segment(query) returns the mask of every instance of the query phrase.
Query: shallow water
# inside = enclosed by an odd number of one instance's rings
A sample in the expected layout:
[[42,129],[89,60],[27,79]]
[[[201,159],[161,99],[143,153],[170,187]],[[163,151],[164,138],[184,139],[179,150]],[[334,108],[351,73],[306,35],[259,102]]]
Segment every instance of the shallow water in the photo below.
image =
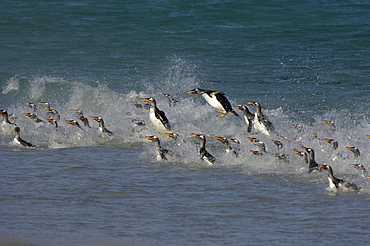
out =
[[[369,201],[369,194],[339,194],[335,196],[325,193],[326,182],[322,181],[323,175],[303,178],[285,174],[248,174],[245,166],[209,168],[162,163],[138,161],[136,155],[140,155],[140,149],[131,147],[129,152],[119,147],[80,147],[68,149],[26,151],[23,157],[19,157],[18,151],[10,152],[9,162],[4,163],[1,180],[2,186],[2,219],[7,222],[2,233],[11,238],[21,234],[26,236],[20,242],[33,243],[37,235],[36,244],[45,245],[52,241],[69,244],[75,240],[79,244],[112,244],[179,244],[184,245],[201,244],[264,244],[273,241],[279,244],[293,244],[302,242],[309,245],[326,241],[327,234],[334,235],[331,239],[334,243],[345,244],[350,241],[361,244],[368,234],[368,229],[362,217],[370,211],[366,205]],[[106,156],[108,151],[111,157]]]
[[[334,3],[298,2],[287,1],[262,3],[251,1],[159,2],[155,1],[133,2],[110,1],[101,3],[67,1],[57,3],[42,1],[3,1],[0,5],[3,26],[0,41],[0,92],[1,108],[15,115],[9,119],[20,127],[22,138],[36,145],[37,149],[24,149],[13,145],[13,127],[1,126],[0,152],[3,157],[0,179],[0,210],[1,222],[0,243],[31,245],[156,245],[266,245],[367,244],[370,182],[348,164],[361,163],[368,169],[370,140],[365,136],[370,134],[368,92],[370,91],[368,45],[369,22],[367,13],[370,5],[363,1],[338,1]],[[249,101],[260,101],[264,113],[278,130],[270,136],[247,133],[244,120],[230,115],[220,118],[202,97],[185,93],[197,87],[224,92],[233,106],[245,104]],[[166,161],[156,161],[154,147],[144,136],[156,134],[148,118],[148,112],[140,98],[154,97],[183,142],[179,145],[167,136],[159,135],[164,147],[176,152],[177,156]],[[326,173],[309,174],[302,158],[292,152],[302,146],[315,149],[317,162],[332,165],[335,175],[363,187],[359,193],[334,193],[329,190]],[[37,124],[23,114],[32,111],[25,102],[48,101],[62,116],[57,130],[48,122]],[[203,133],[207,139],[207,148],[219,162],[209,167],[198,158],[198,142],[191,133]],[[91,128],[78,129],[64,122],[77,117],[70,109],[81,109],[90,122]],[[215,136],[235,137],[241,144],[231,144],[239,153],[239,157],[228,156]],[[255,156],[249,151],[259,149],[246,138],[255,137],[265,142],[268,154]],[[90,116],[103,116],[107,128],[115,134],[111,137],[99,133],[98,124]],[[39,104],[36,113],[42,120],[53,117]],[[357,146],[362,155],[357,159],[344,147]],[[269,154],[283,152],[289,162],[280,161]],[[178,102],[173,107],[161,93],[168,93]],[[340,145],[335,151],[324,138],[334,139]],[[283,142],[282,152],[272,143],[272,138]],[[336,128],[325,124],[321,120],[334,121]],[[145,108],[138,109],[131,102],[141,103]],[[299,125],[301,130],[293,129],[290,124]]]

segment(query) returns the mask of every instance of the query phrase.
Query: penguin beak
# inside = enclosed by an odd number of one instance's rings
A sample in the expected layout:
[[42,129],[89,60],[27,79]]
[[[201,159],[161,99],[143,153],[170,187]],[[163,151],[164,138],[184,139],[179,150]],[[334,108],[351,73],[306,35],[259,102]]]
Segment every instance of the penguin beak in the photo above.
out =
[[296,154],[301,155],[301,152],[297,151],[292,151]]

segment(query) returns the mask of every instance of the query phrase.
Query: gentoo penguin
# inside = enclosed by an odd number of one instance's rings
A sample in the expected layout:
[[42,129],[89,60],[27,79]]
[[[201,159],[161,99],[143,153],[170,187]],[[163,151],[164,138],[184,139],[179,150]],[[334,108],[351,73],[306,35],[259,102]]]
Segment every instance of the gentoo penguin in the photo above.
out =
[[227,154],[232,153],[233,155],[237,157],[238,156],[238,152],[237,154],[236,150],[232,149],[232,147],[230,145],[229,141],[239,144],[240,144],[239,140],[230,138],[220,137],[214,137],[214,139],[219,140],[224,146]]
[[272,123],[266,118],[262,112],[260,103],[258,102],[246,102],[249,104],[254,106],[256,110],[255,115],[253,121],[253,125],[256,130],[266,135],[270,135],[273,130],[274,132],[274,127]]
[[315,171],[321,171],[323,170],[315,160],[315,153],[313,149],[302,146],[302,149],[306,150],[308,154],[308,161],[309,169],[308,173],[311,173]]
[[253,126],[253,122],[254,116],[249,110],[247,106],[243,105],[244,106],[238,106],[234,108],[241,110],[243,112],[245,123],[246,121],[247,127],[247,131],[248,133],[252,132]]
[[199,88],[195,88],[195,89],[189,91],[186,93],[192,94],[194,93],[202,96],[206,100],[208,104],[217,109],[218,113],[219,112],[223,114],[216,116],[219,117],[224,117],[227,113],[231,113],[238,117],[240,116],[233,110],[233,109],[230,103],[227,99],[224,93],[218,91],[204,90]]
[[206,139],[204,135],[200,134],[192,134],[192,136],[197,138],[200,140],[199,155],[201,159],[210,165],[212,165],[214,164],[216,160],[214,156],[213,156],[207,151],[205,147],[206,143]]
[[105,133],[107,133],[109,137],[110,136],[114,135],[113,133],[106,128],[104,122],[103,118],[99,116],[100,117],[89,117],[92,119],[98,122],[99,124],[99,128],[100,132]]
[[13,141],[18,145],[25,147],[32,148],[36,148],[36,146],[24,140],[20,137],[20,128],[18,127],[16,127],[14,128],[15,132],[15,136]]
[[154,136],[146,136],[145,138],[153,142],[156,148],[156,159],[159,160],[167,160],[167,158],[166,156],[169,152],[169,150],[163,148],[161,145],[159,138],[157,136],[153,135]]
[[339,192],[358,192],[362,189],[355,184],[351,183],[350,183],[344,180],[336,178],[333,174],[333,171],[330,165],[323,165],[319,164],[318,166],[326,170],[327,170],[329,183],[329,188]]
[[0,110],[0,114],[3,116],[2,123],[4,125],[12,125],[14,126],[15,124],[9,121],[9,116],[7,111],[5,110]]
[[23,113],[23,115],[27,116],[31,119],[36,123],[40,123],[44,121],[42,120],[35,115],[37,114],[31,113]]
[[156,105],[156,102],[154,98],[150,97],[151,98],[145,98],[140,100],[149,102],[150,106],[149,113],[149,117],[152,123],[156,129],[158,131],[161,133],[166,133],[171,132],[171,126],[164,112],[158,109]]

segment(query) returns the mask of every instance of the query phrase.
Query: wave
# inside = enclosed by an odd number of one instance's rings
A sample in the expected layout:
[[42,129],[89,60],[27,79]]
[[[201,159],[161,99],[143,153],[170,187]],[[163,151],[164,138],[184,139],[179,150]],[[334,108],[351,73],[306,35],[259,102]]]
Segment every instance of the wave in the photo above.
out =
[[[297,115],[301,116],[302,112],[295,114],[292,108],[285,109],[281,107],[263,109],[277,130],[277,134],[270,137],[260,134],[247,134],[244,120],[228,114],[223,118],[217,118],[215,110],[207,104],[202,97],[185,93],[190,89],[200,86],[201,82],[188,67],[179,61],[167,71],[162,82],[154,84],[144,80],[140,86],[146,89],[138,91],[133,89],[126,93],[113,91],[104,83],[87,84],[56,77],[40,77],[28,78],[24,76],[16,76],[8,80],[2,90],[3,106],[12,115],[11,120],[22,129],[22,137],[43,149],[66,148],[85,146],[108,146],[129,148],[138,145],[143,147],[142,157],[155,159],[154,147],[144,136],[158,134],[153,128],[148,116],[148,110],[140,99],[151,96],[157,100],[159,108],[165,112],[175,132],[185,141],[179,146],[175,141],[163,135],[159,135],[164,147],[177,152],[179,157],[171,159],[166,163],[187,166],[199,165],[198,148],[198,141],[191,136],[192,133],[201,133],[207,137],[207,148],[219,161],[218,167],[225,166],[239,168],[248,174],[288,176],[312,182],[322,181],[322,176],[309,175],[301,157],[292,152],[305,146],[315,149],[318,162],[331,165],[339,176],[357,181],[361,185],[368,188],[368,184],[359,175],[358,171],[348,165],[355,162],[368,163],[370,154],[365,152],[370,146],[370,139],[366,137],[370,130],[370,125],[364,116],[352,115],[347,111],[330,110],[321,115],[306,113],[307,117],[297,122]],[[26,102],[36,103],[40,101],[48,101],[53,109],[57,109],[61,117],[58,130],[44,120],[51,117],[42,105],[38,105],[35,114],[42,119],[43,123],[36,123],[22,113],[33,112]],[[212,138],[216,136],[232,137],[239,140],[241,144],[232,144],[239,152],[239,157],[227,156],[221,143]],[[84,125],[76,118],[77,114],[70,110],[79,108],[90,121],[91,128],[78,129],[64,121],[73,119]],[[265,142],[268,154],[256,156],[249,151],[259,149],[246,138],[255,137]],[[115,134],[110,137],[98,132],[98,123],[92,120],[89,116],[101,116],[105,121],[106,127]],[[0,142],[4,146],[8,146],[13,137],[13,132],[2,131]],[[363,150],[360,159],[354,161],[353,154],[346,147],[355,146]],[[283,152],[289,161],[280,160],[269,154]],[[339,143],[339,147],[335,150],[324,138],[333,139]],[[282,151],[278,150],[272,140],[280,140],[284,146]],[[177,102],[175,106],[162,93],[169,93]],[[336,126],[334,130],[322,120],[334,121]],[[238,98],[229,100],[234,106],[245,99]],[[142,108],[137,108],[133,102],[142,104]],[[299,130],[288,125],[299,125]]]

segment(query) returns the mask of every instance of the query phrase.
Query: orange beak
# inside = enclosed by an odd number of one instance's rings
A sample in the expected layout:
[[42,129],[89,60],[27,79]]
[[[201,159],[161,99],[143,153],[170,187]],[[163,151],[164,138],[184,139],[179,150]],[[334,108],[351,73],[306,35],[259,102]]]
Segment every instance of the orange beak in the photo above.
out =
[[252,150],[249,151],[255,155],[259,155],[260,153],[260,152]]

